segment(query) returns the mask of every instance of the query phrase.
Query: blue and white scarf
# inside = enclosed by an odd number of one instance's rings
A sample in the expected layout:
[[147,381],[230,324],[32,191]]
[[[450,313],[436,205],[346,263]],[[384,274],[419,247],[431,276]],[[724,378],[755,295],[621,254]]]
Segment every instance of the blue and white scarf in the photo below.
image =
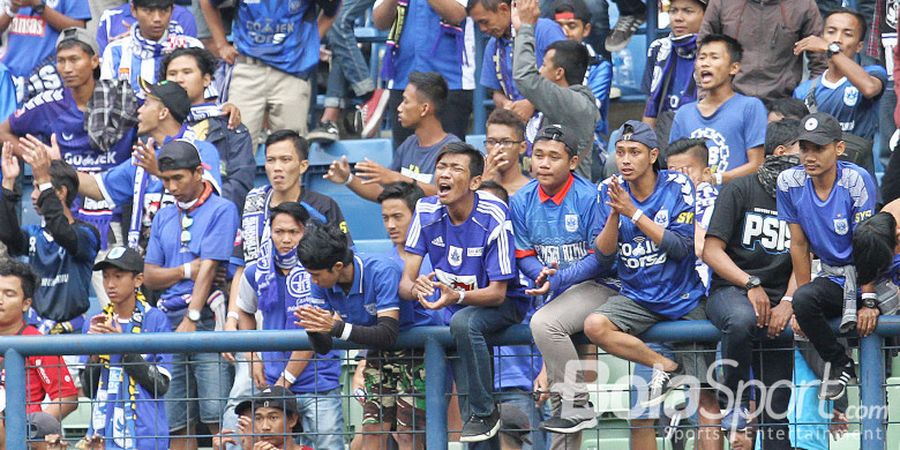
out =
[[258,301],[258,307],[260,311],[267,312],[277,308],[279,304],[279,292],[276,280],[277,270],[289,270],[288,279],[292,279],[295,273],[305,271],[304,267],[300,264],[296,247],[284,254],[278,252],[269,236],[269,231],[264,231],[264,244],[260,248],[260,255],[256,261],[257,267],[255,275],[255,281],[257,285]]

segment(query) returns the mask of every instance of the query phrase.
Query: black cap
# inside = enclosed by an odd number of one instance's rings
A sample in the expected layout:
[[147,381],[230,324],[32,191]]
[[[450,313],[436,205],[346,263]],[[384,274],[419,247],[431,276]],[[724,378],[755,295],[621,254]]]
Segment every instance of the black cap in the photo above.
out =
[[72,40],[79,42],[87,46],[92,50],[94,55],[100,56],[98,44],[94,36],[83,27],[70,27],[61,31],[57,39],[56,44],[57,49],[64,42]]
[[[243,400],[234,409],[236,415],[246,415],[250,414],[257,408],[264,407],[282,410],[287,416],[293,415],[299,417],[299,413],[296,399],[296,395],[289,390],[281,386],[276,386],[270,385],[263,388],[256,396]],[[301,422],[298,418],[297,423],[291,431],[298,432],[302,430]]]
[[28,440],[39,440],[43,441],[47,435],[56,434],[62,434],[62,430],[60,421],[50,414],[45,412],[35,412],[27,415],[28,435]]
[[161,172],[165,171],[185,169],[193,170],[202,165],[198,148],[190,141],[183,139],[179,139],[170,141],[163,146],[158,157],[158,167]]
[[543,140],[547,140],[560,142],[564,144],[570,156],[574,156],[577,155],[581,147],[581,141],[572,129],[564,125],[558,124],[551,124],[542,128],[539,133],[534,139],[534,143]]
[[[552,7],[554,14],[554,19],[562,17],[556,17],[562,14],[571,13],[573,18],[581,21],[585,24],[591,23],[592,16],[590,11],[587,7],[583,0],[557,0]],[[566,19],[571,17],[565,16]]]
[[135,7],[152,8],[157,8],[164,9],[169,7],[173,7],[175,0],[132,0],[132,2]]
[[641,143],[651,149],[659,147],[657,136],[655,131],[647,124],[637,120],[627,120],[619,129],[620,134],[616,142],[625,141],[631,141]]
[[139,77],[139,84],[148,97],[154,98],[160,101],[170,112],[175,120],[180,123],[184,122],[190,112],[191,107],[191,103],[187,93],[179,84],[167,80],[163,80],[155,84],[150,83]]
[[104,269],[108,267],[114,267],[126,271],[137,273],[142,273],[144,269],[144,264],[143,259],[137,251],[131,248],[118,246],[111,249],[109,251],[103,260],[95,263],[92,270],[96,271]]
[[820,146],[826,145],[842,139],[842,129],[839,122],[832,116],[826,113],[818,112],[807,115],[801,120],[802,128],[797,140],[802,141],[808,141]]

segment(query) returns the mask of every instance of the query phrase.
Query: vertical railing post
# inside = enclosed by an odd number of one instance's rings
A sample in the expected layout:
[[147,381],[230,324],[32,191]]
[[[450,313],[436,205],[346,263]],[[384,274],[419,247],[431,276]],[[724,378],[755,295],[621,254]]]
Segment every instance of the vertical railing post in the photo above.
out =
[[473,25],[475,29],[475,86],[473,96],[473,134],[477,135],[486,133],[486,126],[487,114],[485,104],[487,97],[487,90],[480,82],[481,72],[484,70],[493,70],[493,67],[486,68],[482,67],[484,48],[486,42],[486,38],[480,31],[477,25]]
[[26,432],[27,428],[26,417],[26,381],[25,358],[17,351],[13,349],[8,349],[5,354],[4,360],[6,399],[5,417],[6,437],[6,450],[26,450]]
[[882,336],[873,334],[861,339],[859,357],[860,363],[860,394],[861,450],[885,450],[886,431],[884,427],[884,421],[887,415],[887,410],[885,406],[885,380],[884,361],[882,350],[884,340]]
[[657,38],[658,26],[658,6],[656,1],[647,1],[646,4],[647,9],[645,42],[646,50],[648,53],[649,51],[651,43]]
[[426,448],[437,450],[446,450],[448,446],[447,411],[446,380],[446,373],[448,369],[445,350],[435,338],[428,337],[425,346],[426,400]]

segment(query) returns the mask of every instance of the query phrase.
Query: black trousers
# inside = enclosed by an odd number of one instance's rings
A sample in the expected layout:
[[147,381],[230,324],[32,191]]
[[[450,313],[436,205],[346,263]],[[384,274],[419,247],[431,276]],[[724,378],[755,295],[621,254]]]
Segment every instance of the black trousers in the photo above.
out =
[[825,277],[820,277],[797,289],[793,297],[793,309],[799,325],[824,361],[829,362],[834,366],[842,367],[851,361],[847,355],[845,349],[839,342],[827,320],[842,316],[843,308],[843,287]]

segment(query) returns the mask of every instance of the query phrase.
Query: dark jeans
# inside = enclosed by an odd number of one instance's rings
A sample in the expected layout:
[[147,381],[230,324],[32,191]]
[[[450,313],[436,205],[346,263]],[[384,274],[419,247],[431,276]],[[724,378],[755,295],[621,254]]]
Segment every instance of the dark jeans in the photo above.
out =
[[[765,449],[790,449],[787,415],[791,391],[788,382],[792,380],[793,360],[793,341],[789,338],[768,339],[765,328],[757,328],[754,310],[744,289],[736,287],[724,287],[711,292],[705,308],[709,319],[721,332],[721,351],[723,359],[736,361],[737,367],[723,364],[725,391],[720,388],[719,395],[720,406],[724,409],[736,406],[727,403],[736,401],[734,397],[742,385],[740,404],[746,406],[749,402],[750,389],[746,386],[751,378],[751,367],[755,378],[768,388],[777,385],[776,389],[766,389],[764,397],[757,389],[756,401],[763,407],[762,426],[762,435]],[[768,416],[770,411],[778,418]]]
[[897,97],[894,88],[894,83],[890,80],[886,86],[879,103],[879,131],[881,142],[876,157],[879,158],[885,171],[887,167],[891,156],[890,140],[896,128],[893,117],[893,113],[897,102]]
[[827,320],[841,316],[843,311],[843,287],[824,277],[819,277],[807,284],[798,288],[793,297],[793,307],[797,322],[824,361],[829,362],[834,366],[842,367],[851,361],[847,355],[845,349],[839,342]]
[[500,331],[522,321],[514,300],[507,299],[499,307],[489,307],[467,306],[454,314],[450,323],[450,330],[456,344],[459,361],[455,366],[455,374],[458,392],[460,393],[460,409],[464,422],[473,414],[483,418],[489,416],[495,408],[493,393],[494,380],[492,370],[492,353],[485,340],[485,335]]
[[[469,122],[473,109],[473,91],[463,90],[449,90],[447,101],[438,113],[444,130],[448,133],[453,134],[464,141],[469,127]],[[397,109],[402,101],[402,90],[391,90],[389,99],[386,109],[386,113],[392,132],[393,147],[397,148],[406,138],[413,134],[414,130],[402,127],[397,117]]]
[[645,16],[647,9],[645,4],[640,0],[614,0],[619,10],[620,16]]

